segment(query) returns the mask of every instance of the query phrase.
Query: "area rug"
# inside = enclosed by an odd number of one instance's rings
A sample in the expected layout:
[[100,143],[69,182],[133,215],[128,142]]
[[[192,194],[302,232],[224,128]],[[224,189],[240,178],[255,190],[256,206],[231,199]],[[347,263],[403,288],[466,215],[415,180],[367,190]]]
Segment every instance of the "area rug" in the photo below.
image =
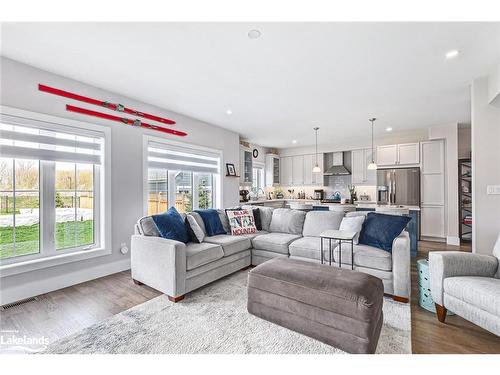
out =
[[[300,354],[335,354],[344,352],[303,335],[258,318],[248,313],[246,307],[246,284],[248,271],[241,271],[188,294],[185,300],[177,303],[170,302],[165,295],[160,296],[49,345],[45,353],[153,353],[157,354],[208,353],[260,353],[279,354],[283,353]],[[396,354],[411,353],[411,332],[410,305],[396,302],[389,298],[385,298],[383,307],[384,323],[376,352]]]

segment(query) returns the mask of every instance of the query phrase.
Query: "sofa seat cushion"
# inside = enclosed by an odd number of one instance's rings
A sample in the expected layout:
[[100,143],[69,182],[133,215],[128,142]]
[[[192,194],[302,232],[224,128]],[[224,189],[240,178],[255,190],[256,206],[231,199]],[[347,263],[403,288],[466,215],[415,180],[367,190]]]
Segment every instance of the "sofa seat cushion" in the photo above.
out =
[[224,256],[232,255],[251,248],[252,247],[250,239],[242,236],[234,236],[225,234],[217,235],[205,238],[204,242],[215,244],[222,246],[224,252]]
[[264,250],[285,254],[288,254],[288,248],[290,243],[295,240],[301,237],[300,235],[291,234],[285,233],[269,233],[262,235],[258,236],[253,239],[253,246],[255,249]]
[[[289,252],[291,256],[312,259],[316,260],[320,260],[321,239],[318,237],[302,237],[292,242],[289,246]],[[325,256],[325,260],[328,260],[328,240],[323,240],[323,247]],[[332,246],[334,246],[333,241],[332,242]]]
[[253,233],[245,234],[241,235],[241,237],[248,238],[251,240],[252,240],[258,236],[266,234],[267,234],[270,232],[263,230]]
[[464,302],[477,307],[492,314],[500,317],[500,279],[474,276],[463,276],[459,277],[450,277],[444,279],[444,292]]
[[186,268],[188,271],[209,263],[219,259],[223,258],[224,254],[222,247],[218,245],[205,242],[201,243],[193,243],[191,242],[186,244]]
[[[386,271],[392,271],[392,257],[391,253],[381,249],[366,245],[357,244],[353,246],[354,261],[354,265],[364,267]],[[341,258],[342,264],[351,265],[351,244],[343,241],[342,246],[342,251]],[[337,264],[339,260],[339,246],[337,246],[334,251],[334,260]]]

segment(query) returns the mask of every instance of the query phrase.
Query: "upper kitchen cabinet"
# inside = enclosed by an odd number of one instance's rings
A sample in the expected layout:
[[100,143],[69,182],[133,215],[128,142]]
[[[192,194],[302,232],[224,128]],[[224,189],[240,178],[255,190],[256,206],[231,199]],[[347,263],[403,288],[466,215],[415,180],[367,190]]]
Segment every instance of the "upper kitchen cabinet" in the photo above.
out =
[[272,154],[267,154],[265,160],[265,176],[266,186],[275,186],[280,184],[280,160],[278,155]]
[[378,146],[377,149],[376,162],[378,166],[412,165],[419,164],[420,160],[420,148],[419,143],[407,143],[405,144],[401,144]]
[[253,178],[253,167],[252,154],[251,150],[245,147],[240,147],[240,183],[243,185],[251,185]]
[[408,143],[404,144],[398,144],[398,165],[406,165],[419,164],[420,160],[420,147],[419,143]]
[[[303,172],[304,180],[303,185],[323,185],[323,154],[309,154],[303,156]],[[317,161],[319,168],[320,166],[321,172],[319,173],[313,173],[313,169],[316,164]]]
[[303,185],[304,183],[304,158],[303,154],[298,156],[293,156],[292,159],[292,184],[295,185]]
[[371,163],[372,159],[372,153],[371,149],[360,149],[351,151],[352,185],[376,185],[377,175],[375,170],[368,170],[367,167]]
[[280,159],[280,164],[281,182],[280,180],[281,185],[283,185],[288,186],[293,185],[292,177],[293,173],[292,164],[292,157],[283,157],[281,158]]

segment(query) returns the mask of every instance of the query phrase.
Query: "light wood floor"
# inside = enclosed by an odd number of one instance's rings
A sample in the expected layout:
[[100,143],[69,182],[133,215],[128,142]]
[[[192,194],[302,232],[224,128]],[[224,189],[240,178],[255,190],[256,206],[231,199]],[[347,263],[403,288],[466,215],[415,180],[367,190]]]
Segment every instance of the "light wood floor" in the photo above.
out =
[[[159,292],[146,286],[138,286],[132,283],[129,272],[122,272],[39,296],[37,300],[0,312],[0,331],[16,330],[21,335],[48,337],[51,342],[80,330],[111,316],[158,296]],[[500,353],[500,338],[456,316],[447,317],[446,325],[439,323],[434,315],[418,306],[418,294],[416,264],[415,259],[412,263],[412,298],[411,302],[412,322],[412,343],[413,353]],[[426,257],[429,250],[455,250],[470,251],[470,247],[464,246],[460,248],[438,243],[420,241],[418,259]]]

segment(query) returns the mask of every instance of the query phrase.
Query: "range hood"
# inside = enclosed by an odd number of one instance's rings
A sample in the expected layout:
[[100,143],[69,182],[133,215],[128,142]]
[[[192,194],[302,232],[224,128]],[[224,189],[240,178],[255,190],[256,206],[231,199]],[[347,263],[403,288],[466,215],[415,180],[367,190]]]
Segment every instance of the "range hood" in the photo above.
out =
[[336,152],[331,154],[331,158],[329,157],[325,158],[330,162],[330,164],[326,164],[327,166],[324,173],[325,176],[337,176],[350,175],[351,173],[348,168],[344,164],[344,152]]

